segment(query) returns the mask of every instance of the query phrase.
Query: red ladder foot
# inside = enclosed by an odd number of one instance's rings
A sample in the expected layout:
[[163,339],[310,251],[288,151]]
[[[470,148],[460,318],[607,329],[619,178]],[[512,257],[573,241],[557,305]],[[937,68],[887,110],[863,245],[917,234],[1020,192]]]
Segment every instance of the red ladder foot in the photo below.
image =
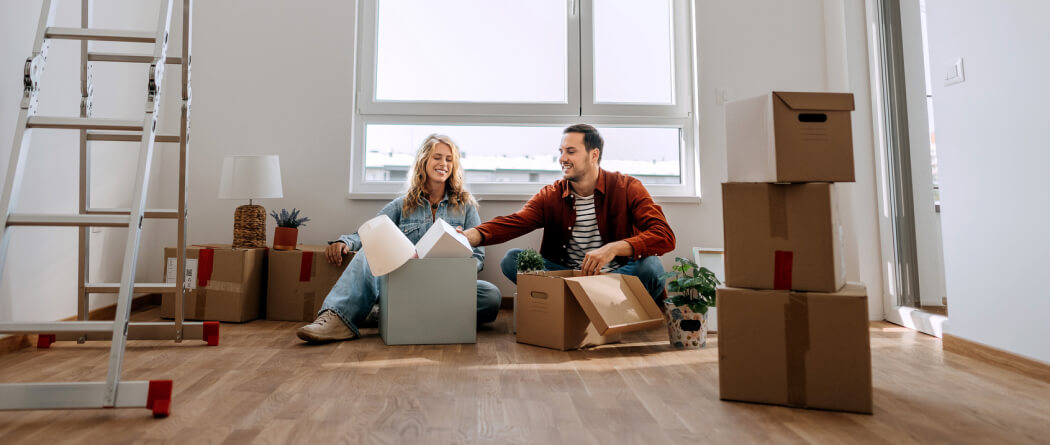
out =
[[217,346],[219,343],[219,331],[220,323],[217,321],[208,321],[203,323],[203,339],[207,342],[208,346]]
[[56,342],[56,334],[39,334],[38,337],[37,348],[45,349],[50,347],[50,345]]
[[170,413],[170,409],[172,394],[173,380],[149,380],[148,395],[146,405],[146,409],[151,409],[154,417],[158,418],[163,417],[167,417]]

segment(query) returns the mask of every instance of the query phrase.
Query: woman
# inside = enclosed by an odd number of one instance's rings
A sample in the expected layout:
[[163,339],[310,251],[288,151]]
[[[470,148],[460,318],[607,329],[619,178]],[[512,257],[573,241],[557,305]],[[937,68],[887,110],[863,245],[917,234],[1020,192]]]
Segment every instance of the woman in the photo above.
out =
[[[438,217],[455,227],[472,228],[480,223],[476,201],[463,187],[463,177],[458,147],[449,137],[441,135],[429,135],[418,150],[407,193],[387,204],[380,212],[391,219],[414,244],[419,240]],[[372,275],[364,253],[355,255],[338,281],[327,296],[316,320],[297,331],[298,337],[308,342],[323,342],[353,339],[360,336],[358,328],[374,306],[379,296],[378,279]],[[493,321],[497,317],[501,296],[498,288],[489,282],[477,280],[477,320],[479,324]],[[351,251],[358,251],[362,246],[358,233],[342,236],[328,247],[326,254],[331,263],[340,264],[343,256]],[[478,271],[483,269],[484,249],[479,247],[473,249]]]

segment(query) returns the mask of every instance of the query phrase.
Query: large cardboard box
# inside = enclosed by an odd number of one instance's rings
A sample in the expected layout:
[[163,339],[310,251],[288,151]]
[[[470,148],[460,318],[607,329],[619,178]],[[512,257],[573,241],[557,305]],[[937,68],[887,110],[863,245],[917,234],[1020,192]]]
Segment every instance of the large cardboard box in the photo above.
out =
[[379,315],[380,334],[385,344],[392,345],[476,343],[477,297],[477,263],[473,257],[461,258],[442,258],[410,259],[391,273],[380,277]]
[[843,252],[843,231],[838,212],[836,185],[825,183],[797,184],[723,183],[723,206],[726,286],[733,287],[764,289],[785,289],[822,292],[835,292],[845,284],[845,268]]
[[784,291],[719,288],[717,295],[718,314],[720,330],[718,337],[720,399],[864,413],[871,413],[873,408],[871,361],[866,291],[862,284],[850,283],[838,293],[811,293]]
[[341,265],[337,266],[328,262],[325,253],[326,246],[299,244],[296,250],[271,250],[268,260],[268,280],[266,306],[266,319],[271,320],[298,321],[314,321],[325,298],[354,256],[355,251],[343,257]]
[[562,350],[567,350],[618,342],[621,333],[661,326],[664,322],[662,313],[637,277],[618,274],[606,274],[584,277],[580,271],[567,270],[542,272],[535,274],[518,274],[515,315],[516,339],[521,343]]
[[[251,321],[261,316],[265,299],[266,249],[232,249],[229,244],[192,245],[186,248],[187,265],[186,288],[184,295],[184,313],[186,319],[237,322]],[[167,282],[176,282],[176,248],[165,248],[165,276]],[[174,294],[163,294],[160,315],[165,318],[175,318]]]
[[772,92],[756,97],[726,103],[726,138],[728,169],[728,180],[732,182],[851,182],[855,181],[850,113],[854,108],[853,94],[843,93]]

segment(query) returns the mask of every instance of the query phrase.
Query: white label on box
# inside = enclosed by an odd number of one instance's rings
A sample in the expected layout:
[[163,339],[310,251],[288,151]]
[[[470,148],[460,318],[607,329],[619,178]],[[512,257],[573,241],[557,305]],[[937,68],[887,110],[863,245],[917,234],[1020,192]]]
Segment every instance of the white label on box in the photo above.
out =
[[[183,289],[192,290],[196,288],[196,275],[198,260],[186,258],[186,271]],[[165,282],[168,283],[176,283],[177,267],[177,258],[167,258]]]
[[198,259],[192,259],[186,258],[186,269],[184,285],[184,289],[189,290],[196,289],[197,285],[197,278]]
[[176,279],[177,271],[177,258],[167,258],[165,281],[167,283],[175,283]]

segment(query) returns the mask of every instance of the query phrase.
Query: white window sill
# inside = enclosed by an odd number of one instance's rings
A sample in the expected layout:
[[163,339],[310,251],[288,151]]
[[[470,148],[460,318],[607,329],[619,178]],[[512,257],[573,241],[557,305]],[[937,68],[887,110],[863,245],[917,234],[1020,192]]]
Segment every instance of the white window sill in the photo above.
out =
[[[534,194],[504,193],[506,194],[486,193],[475,193],[474,196],[479,202],[490,201],[517,201],[524,202],[531,198]],[[375,200],[390,201],[403,194],[402,193],[392,192],[353,192],[348,194],[348,200]],[[698,204],[702,201],[700,196],[693,196],[653,195],[654,201],[661,204],[666,203],[687,203]]]

